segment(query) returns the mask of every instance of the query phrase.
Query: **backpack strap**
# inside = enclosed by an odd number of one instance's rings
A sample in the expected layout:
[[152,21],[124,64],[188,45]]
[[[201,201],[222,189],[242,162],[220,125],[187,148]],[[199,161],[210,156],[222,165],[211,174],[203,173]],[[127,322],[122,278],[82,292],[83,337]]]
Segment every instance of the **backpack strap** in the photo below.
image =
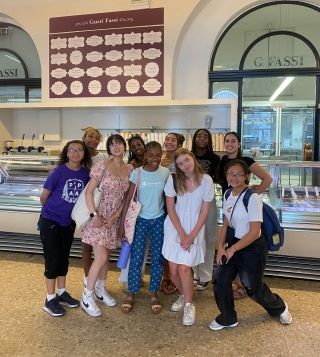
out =
[[249,200],[251,196],[254,192],[252,188],[248,188],[245,193],[243,197],[243,203],[246,210],[248,213],[248,206]]

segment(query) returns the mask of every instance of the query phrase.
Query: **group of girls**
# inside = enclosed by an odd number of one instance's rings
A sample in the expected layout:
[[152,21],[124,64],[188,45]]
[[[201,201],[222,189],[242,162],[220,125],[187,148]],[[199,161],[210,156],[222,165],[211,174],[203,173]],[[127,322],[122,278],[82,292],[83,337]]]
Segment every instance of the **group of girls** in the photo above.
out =
[[[131,247],[127,294],[121,306],[122,312],[129,313],[134,305],[134,298],[141,288],[141,274],[148,238],[150,242],[151,267],[150,272],[150,304],[152,313],[157,314],[163,309],[157,293],[161,287],[165,293],[179,289],[179,297],[171,306],[172,311],[183,311],[183,325],[189,326],[195,323],[195,307],[193,303],[194,284],[198,290],[204,290],[212,279],[212,272],[217,222],[213,182],[221,184],[224,192],[230,185],[233,191],[223,205],[224,220],[218,245],[216,282],[214,292],[217,305],[221,313],[209,326],[213,330],[236,326],[238,322],[233,299],[232,282],[239,275],[250,297],[259,303],[272,316],[279,316],[282,323],[291,324],[291,317],[286,304],[278,295],[272,293],[262,280],[267,251],[260,228],[262,219],[262,203],[258,194],[264,191],[271,183],[271,177],[253,159],[241,157],[239,137],[234,131],[225,135],[225,147],[227,154],[221,158],[213,152],[211,134],[207,129],[200,129],[195,132],[192,143],[192,151],[182,148],[184,137],[176,133],[168,133],[164,145],[166,150],[163,156],[161,144],[153,141],[145,145],[140,136],[136,135],[129,139],[129,163],[123,162],[127,144],[120,134],[110,135],[106,144],[109,158],[103,157],[96,150],[101,138],[100,131],[88,127],[81,142],[76,140],[67,143],[61,154],[60,165],[48,175],[41,197],[42,209],[39,224],[45,259],[45,272],[47,291],[44,310],[56,317],[66,313],[62,305],[75,308],[80,305],[89,316],[100,316],[102,313],[96,302],[115,307],[117,302],[105,288],[110,253],[125,237],[123,224],[131,198],[137,188],[139,202],[142,206],[136,224],[134,238]],[[84,290],[80,302],[72,297],[65,288],[69,254],[75,228],[71,218],[71,211],[77,198],[87,183],[86,198],[91,220],[82,230],[84,274]],[[250,171],[261,179],[261,184],[254,188],[256,193],[250,197],[247,213],[239,199],[248,186]],[[98,207],[94,205],[93,192],[98,185],[103,188],[102,198]],[[226,240],[227,226],[233,226],[235,234],[232,240]],[[165,260],[169,267],[164,274]],[[92,250],[95,256],[91,262]]]

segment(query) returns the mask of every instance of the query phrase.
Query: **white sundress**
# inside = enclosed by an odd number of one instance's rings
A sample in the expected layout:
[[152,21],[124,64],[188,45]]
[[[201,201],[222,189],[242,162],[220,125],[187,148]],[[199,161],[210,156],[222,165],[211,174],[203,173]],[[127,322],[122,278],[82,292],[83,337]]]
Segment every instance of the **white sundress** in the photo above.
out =
[[[177,196],[177,201],[175,205],[176,212],[183,228],[188,235],[191,232],[197,221],[200,213],[203,201],[209,202],[213,200],[214,194],[214,187],[212,179],[209,175],[204,174],[200,185],[194,192],[188,192],[181,196],[176,194],[174,189],[172,176],[169,177],[164,189],[166,196],[172,197]],[[203,225],[188,252],[180,247],[180,237],[168,214],[165,220],[164,225],[164,241],[162,251],[163,256],[168,260],[177,264],[182,264],[188,266],[195,266],[204,262],[205,250],[205,241],[204,236],[205,226]]]

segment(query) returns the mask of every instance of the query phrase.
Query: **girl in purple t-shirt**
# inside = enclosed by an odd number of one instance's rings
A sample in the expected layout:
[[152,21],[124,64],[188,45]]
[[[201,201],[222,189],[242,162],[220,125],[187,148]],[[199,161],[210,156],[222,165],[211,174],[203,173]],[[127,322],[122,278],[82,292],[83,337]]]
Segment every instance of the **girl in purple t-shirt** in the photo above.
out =
[[71,297],[65,288],[67,274],[69,261],[68,260],[75,229],[75,224],[71,218],[71,212],[81,192],[84,188],[89,180],[89,169],[91,162],[89,152],[84,143],[79,140],[73,140],[68,142],[64,147],[60,155],[60,161],[58,166],[49,174],[40,197],[42,208],[39,222],[40,236],[43,248],[45,263],[45,270],[44,274],[46,278],[47,295],[43,309],[53,316],[62,316],[65,312],[63,305],[73,308],[79,306],[79,301]]

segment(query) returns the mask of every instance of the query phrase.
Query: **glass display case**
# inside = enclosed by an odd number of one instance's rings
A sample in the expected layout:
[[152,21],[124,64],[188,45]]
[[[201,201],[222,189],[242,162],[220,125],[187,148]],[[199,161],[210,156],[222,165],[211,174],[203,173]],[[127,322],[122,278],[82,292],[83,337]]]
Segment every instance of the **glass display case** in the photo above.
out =
[[[285,230],[285,243],[279,252],[270,253],[266,271],[267,275],[294,277],[300,277],[309,279],[320,280],[320,182],[320,163],[316,162],[258,161],[272,175],[273,179],[272,185],[267,192],[263,194],[263,199],[275,209]],[[58,163],[58,157],[38,156],[18,156],[2,155],[0,159],[0,175],[1,179],[0,188],[0,218],[1,222],[0,235],[0,250],[6,250],[30,252],[41,252],[41,246],[37,229],[37,223],[41,207],[39,199],[43,184],[50,170]],[[221,224],[222,210],[221,190],[220,186],[216,184],[216,197],[218,209],[218,219]],[[81,239],[75,239],[71,252],[72,256],[81,256]],[[252,174],[249,184],[259,184],[259,179]],[[114,251],[110,259],[115,259],[118,255],[118,251]],[[80,232],[76,231],[76,238],[80,238]]]

